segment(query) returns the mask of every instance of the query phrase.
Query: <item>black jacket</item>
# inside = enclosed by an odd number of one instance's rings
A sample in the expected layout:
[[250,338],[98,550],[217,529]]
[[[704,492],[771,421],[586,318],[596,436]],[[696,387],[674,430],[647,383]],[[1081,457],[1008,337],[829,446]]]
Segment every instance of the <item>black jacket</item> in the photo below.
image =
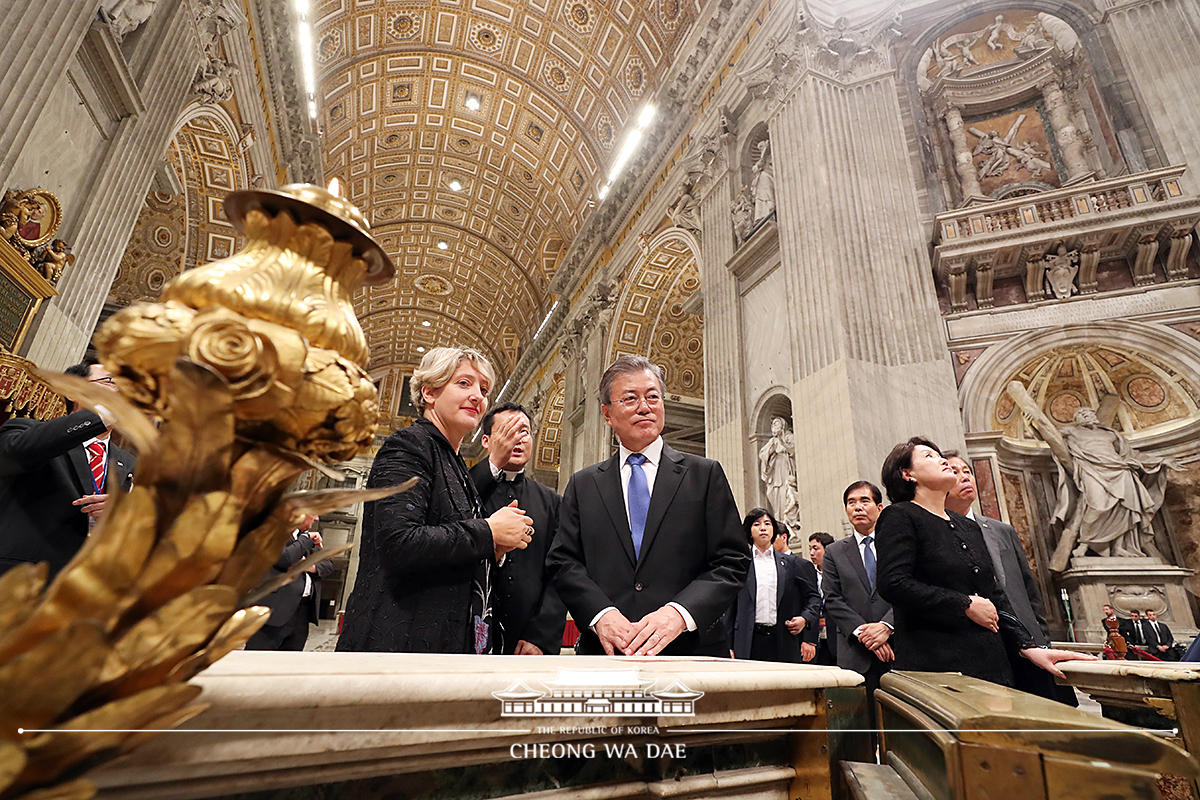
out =
[[547,655],[559,655],[566,619],[566,608],[550,584],[545,561],[557,527],[561,496],[523,473],[513,482],[495,479],[486,458],[471,468],[471,476],[480,495],[485,517],[516,500],[519,508],[527,513],[534,526],[534,537],[526,548],[509,551],[496,573],[495,587],[496,617],[503,631],[501,642],[502,654],[512,654],[518,641],[525,640],[537,646]]
[[477,569],[483,560],[494,560],[494,547],[488,522],[476,516],[477,494],[463,461],[433,424],[422,418],[409,427],[395,432],[384,443],[374,461],[366,487],[396,486],[414,475],[420,478],[413,490],[365,505],[357,578],[346,608],[344,627],[337,646],[338,651],[474,653],[474,633],[470,610]]
[[[330,575],[334,570],[332,563],[327,560],[316,565],[316,572],[302,575],[264,598],[260,604],[269,608],[272,613],[266,625],[276,627],[289,624],[296,615],[300,607],[307,578],[312,580],[312,593],[307,600],[312,606],[313,613],[310,619],[317,620],[320,606],[321,579]],[[284,573],[303,559],[317,551],[317,547],[311,538],[301,531],[299,535],[286,544],[279,558],[264,581],[268,581]]]
[[576,651],[582,654],[604,654],[598,638],[588,627],[596,614],[613,605],[632,623],[674,600],[691,613],[698,630],[682,634],[663,650],[663,655],[692,655],[729,656],[723,616],[745,580],[750,558],[729,484],[719,463],[664,446],[652,493],[640,556],[635,558],[617,455],[573,474],[561,505],[558,531],[548,559],[555,586],[582,631]]
[[[72,503],[82,496],[96,492],[83,443],[104,433],[106,428],[100,417],[91,410],[80,410],[68,415],[45,421],[22,418],[10,419],[0,427],[0,574],[21,563],[49,562],[51,579],[61,571],[84,543],[89,532],[88,516]],[[130,453],[109,443],[108,451],[106,487],[111,493],[118,485],[123,492],[130,489],[136,460]]]
[[[773,551],[776,572],[777,618],[775,622],[779,657],[781,662],[802,663],[800,644],[806,642],[815,645],[818,638],[821,597],[816,584],[817,576],[815,567],[809,562],[794,555]],[[729,632],[729,647],[739,659],[750,659],[755,621],[757,593],[757,578],[752,556],[751,564],[747,572],[747,579],[726,616],[726,626]],[[806,620],[805,628],[798,637],[787,630],[784,622],[798,616]]]
[[[893,605],[895,632],[892,642],[895,669],[937,672],[957,672],[1009,686],[1014,685],[1010,658],[1017,657],[1016,649],[1034,646],[1033,637],[1022,628],[995,574],[992,561],[977,523],[952,511],[945,520],[912,502],[899,502],[884,509],[877,523],[879,593]],[[1000,633],[994,633],[969,619],[965,614],[972,594],[991,599],[1000,615]]]

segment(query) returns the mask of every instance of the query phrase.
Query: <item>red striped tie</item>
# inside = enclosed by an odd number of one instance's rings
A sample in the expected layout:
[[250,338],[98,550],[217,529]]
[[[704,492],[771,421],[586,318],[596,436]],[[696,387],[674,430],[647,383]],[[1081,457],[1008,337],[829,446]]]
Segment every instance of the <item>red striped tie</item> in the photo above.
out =
[[93,478],[96,492],[101,494],[104,490],[105,478],[105,447],[103,443],[97,441],[88,445],[87,448],[89,455],[89,465]]

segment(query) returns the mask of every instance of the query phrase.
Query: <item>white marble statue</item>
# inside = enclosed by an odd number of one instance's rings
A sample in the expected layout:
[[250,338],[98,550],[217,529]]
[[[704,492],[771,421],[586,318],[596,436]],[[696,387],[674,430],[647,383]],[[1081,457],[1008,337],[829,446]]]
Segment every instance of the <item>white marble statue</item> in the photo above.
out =
[[759,144],[759,156],[753,166],[753,177],[751,185],[751,192],[753,196],[754,205],[753,222],[757,223],[765,219],[774,212],[776,207],[774,189],[773,166],[770,159],[770,144],[769,139]]
[[127,35],[135,30],[147,21],[153,12],[158,0],[110,0],[102,5],[110,19],[110,29],[117,39],[121,40]]
[[1174,459],[1160,459],[1135,452],[1122,434],[1101,424],[1096,410],[1086,407],[1077,409],[1072,424],[1058,427],[1044,414],[1019,381],[1009,383],[1008,392],[1051,448],[1058,470],[1058,499],[1051,523],[1062,521],[1066,523],[1051,562],[1051,570],[1065,571],[1071,555],[1082,556],[1090,550],[1101,556],[1154,558],[1165,564],[1165,559],[1154,544],[1153,518],[1163,504],[1168,469],[1183,470]]
[[789,430],[783,418],[775,417],[771,424],[772,436],[759,451],[760,476],[765,485],[768,504],[777,519],[786,524],[793,534],[799,533],[799,511],[797,489],[794,434]]
[[1079,250],[1068,251],[1065,244],[1059,243],[1056,253],[1048,253],[1044,256],[1045,268],[1045,279],[1057,299],[1066,299],[1078,291],[1075,285],[1075,279],[1078,273],[1080,265],[1080,254]]
[[668,215],[675,226],[699,233],[700,229],[700,215],[699,202],[694,193],[694,187],[690,181],[685,181],[682,187],[680,196],[668,210]]
[[739,245],[749,237],[753,224],[753,208],[747,196],[745,187],[743,187],[736,198],[730,205],[730,209],[736,240]]

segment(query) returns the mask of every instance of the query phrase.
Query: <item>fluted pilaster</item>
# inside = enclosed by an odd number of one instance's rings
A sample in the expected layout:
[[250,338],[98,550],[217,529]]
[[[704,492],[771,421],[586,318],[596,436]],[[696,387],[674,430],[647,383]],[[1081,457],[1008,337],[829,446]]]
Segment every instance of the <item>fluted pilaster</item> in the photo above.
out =
[[99,8],[99,0],[38,0],[7,4],[0,18],[0,85],[5,88],[0,94],[0,171],[0,186],[6,186],[11,170],[29,138],[39,114],[55,86],[65,73],[68,63],[78,48]]
[[1195,168],[1200,162],[1200,112],[1195,102],[1194,89],[1200,85],[1200,63],[1192,56],[1200,50],[1200,12],[1192,0],[1157,0],[1152,2],[1116,8],[1109,13],[1108,22],[1121,57],[1145,113],[1162,146],[1161,160],[1164,165],[1188,164],[1192,167],[1181,178],[1187,192],[1200,192],[1200,172]]
[[802,520],[806,530],[837,530],[846,521],[839,506],[842,489],[853,480],[863,478],[878,482],[883,457],[896,442],[921,433],[948,447],[961,445],[963,437],[955,384],[940,319],[917,202],[917,179],[909,159],[893,73],[889,72],[849,86],[810,72],[771,120],[776,172],[781,255],[788,295],[781,310],[788,315],[795,381],[791,387]]
[[143,203],[156,164],[160,162],[174,134],[177,118],[191,98],[190,88],[200,56],[200,48],[188,2],[162,11],[172,14],[146,70],[141,92],[147,109],[141,115],[122,120],[105,154],[96,179],[86,194],[88,201],[72,230],[60,232],[72,243],[77,260],[58,285],[59,295],[47,308],[30,341],[28,357],[46,368],[61,368],[79,357],[85,349]]

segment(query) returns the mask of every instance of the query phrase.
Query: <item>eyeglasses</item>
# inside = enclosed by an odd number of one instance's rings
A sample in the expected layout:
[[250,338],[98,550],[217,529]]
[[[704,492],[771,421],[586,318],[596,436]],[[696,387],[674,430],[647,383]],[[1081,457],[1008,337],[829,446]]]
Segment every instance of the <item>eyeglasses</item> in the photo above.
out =
[[115,385],[115,380],[111,377],[104,377],[96,379],[89,379],[89,382],[100,383],[112,386]]
[[640,407],[641,403],[644,401],[650,409],[656,408],[662,404],[662,396],[656,393],[649,393],[643,396],[633,395],[627,395],[614,401],[628,410],[635,410]]

